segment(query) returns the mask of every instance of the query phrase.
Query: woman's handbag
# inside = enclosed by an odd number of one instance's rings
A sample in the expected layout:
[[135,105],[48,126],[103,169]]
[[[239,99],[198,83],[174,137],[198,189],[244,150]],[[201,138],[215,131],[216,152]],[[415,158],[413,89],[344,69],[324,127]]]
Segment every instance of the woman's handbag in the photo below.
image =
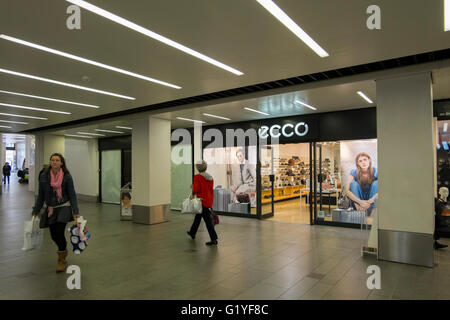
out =
[[341,209],[347,210],[350,206],[350,199],[345,195],[344,195],[340,197],[338,201],[338,208]]
[[213,225],[216,225],[220,223],[218,215],[214,212],[212,208],[210,208],[211,215],[212,217],[212,221]]
[[84,220],[82,216],[81,215],[78,219],[74,220],[73,225],[69,230],[70,236],[70,241],[73,247],[73,252],[76,254],[80,254],[86,249],[87,245],[87,241],[91,236],[86,227],[87,220]]
[[41,209],[39,215],[40,222],[39,223],[39,228],[44,229],[44,228],[48,228],[49,224],[48,223],[48,211],[47,207],[45,207]]
[[182,208],[181,212],[184,213],[190,213],[201,214],[203,209],[202,204],[202,199],[200,198],[195,197],[197,196],[192,197],[192,193],[189,197],[184,200],[182,204]]

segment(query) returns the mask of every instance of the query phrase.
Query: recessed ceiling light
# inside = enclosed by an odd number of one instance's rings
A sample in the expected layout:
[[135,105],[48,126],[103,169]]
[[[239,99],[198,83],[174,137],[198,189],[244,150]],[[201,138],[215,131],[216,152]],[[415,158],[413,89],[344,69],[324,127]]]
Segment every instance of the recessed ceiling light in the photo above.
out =
[[449,123],[445,122],[443,127],[443,131],[446,132],[447,132],[448,128],[448,124]]
[[70,104],[77,105],[94,108],[99,108],[99,106],[92,105],[80,103],[69,101],[62,100],[44,97],[31,95],[20,93],[6,91],[0,90],[0,93],[4,93],[9,94],[22,96],[40,99],[51,101],[59,102],[64,103]]
[[9,129],[13,127],[9,126],[6,126],[0,125],[0,128],[9,128]]
[[260,4],[268,11],[274,16],[284,25],[307,45],[317,54],[321,57],[327,57],[330,55],[322,48],[304,31],[300,27],[282,10],[271,0],[255,0]]
[[156,33],[134,23],[116,15],[82,0],[65,0],[85,9],[124,26],[147,36],[186,53],[230,72],[237,75],[242,75],[243,73],[235,69],[209,57],[176,42]]
[[97,66],[103,68],[124,74],[141,79],[159,84],[177,89],[181,89],[181,87],[162,81],[152,78],[135,73],[108,65],[91,60],[80,57],[67,53],[36,44],[26,41],[12,37],[6,35],[0,34],[0,38],[37,49],[65,57],[71,59]]
[[116,126],[116,128],[123,129],[127,129],[132,130],[132,128],[130,127],[128,127]]
[[318,109],[305,103],[299,100],[295,100],[295,103],[301,104],[302,105],[313,110],[317,110]]
[[358,94],[369,103],[372,104],[373,102],[371,99],[366,96],[363,92],[359,91],[357,91]]
[[123,134],[124,132],[117,131],[105,130],[99,129],[95,129],[95,131],[101,132],[114,133]]
[[246,109],[246,110],[254,112],[265,115],[270,115],[270,114],[257,110],[246,107],[243,108]]
[[77,132],[77,134],[89,135],[100,136],[104,136],[106,135],[93,133],[81,132]]
[[86,138],[92,139],[94,137],[86,136],[79,135],[69,134],[65,134],[65,136],[73,137]]
[[9,123],[18,124],[22,124],[26,125],[29,123],[23,122],[12,121],[6,120],[0,120],[0,122]]
[[105,91],[94,89],[77,85],[67,83],[49,79],[41,77],[31,75],[0,68],[0,72],[6,73],[14,75],[33,79],[51,83],[83,90],[89,91],[102,94],[113,96],[125,99],[131,100],[135,100],[135,98],[117,94]]
[[70,114],[72,113],[66,112],[53,110],[37,108],[24,106],[9,104],[4,103],[0,103],[1,106],[3,106],[15,108],[32,110],[39,111],[54,113],[65,114]]
[[444,5],[444,30],[446,31],[450,31],[450,0],[445,0]]
[[219,116],[206,113],[203,113],[203,115],[215,118],[226,120],[231,120],[231,119],[224,117]]
[[189,121],[197,123],[206,123],[206,122],[198,120],[188,119],[189,118],[176,117],[177,119],[182,120]]
[[27,116],[14,114],[0,113],[0,115],[16,117],[26,118],[42,120],[49,120],[46,118],[39,117]]

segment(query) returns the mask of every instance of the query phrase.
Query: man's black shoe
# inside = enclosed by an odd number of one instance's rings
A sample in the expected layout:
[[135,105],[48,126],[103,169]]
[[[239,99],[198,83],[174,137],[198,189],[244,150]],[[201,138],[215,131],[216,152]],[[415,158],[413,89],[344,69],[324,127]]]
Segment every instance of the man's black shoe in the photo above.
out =
[[442,244],[438,243],[440,242],[435,241],[434,244],[434,249],[440,249],[448,247],[448,245]]
[[195,237],[196,236],[194,236],[189,232],[191,231],[187,231],[187,233],[194,241]]
[[208,242],[204,243],[209,246],[217,246],[218,245],[218,241],[216,240]]

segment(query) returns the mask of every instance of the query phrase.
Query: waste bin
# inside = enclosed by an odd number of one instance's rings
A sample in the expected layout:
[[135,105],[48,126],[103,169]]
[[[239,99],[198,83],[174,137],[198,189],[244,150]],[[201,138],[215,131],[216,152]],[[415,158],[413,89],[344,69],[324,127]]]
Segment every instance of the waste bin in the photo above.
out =
[[128,221],[132,221],[133,219],[132,202],[132,194],[131,181],[124,186],[120,189],[121,208],[120,213],[121,220]]

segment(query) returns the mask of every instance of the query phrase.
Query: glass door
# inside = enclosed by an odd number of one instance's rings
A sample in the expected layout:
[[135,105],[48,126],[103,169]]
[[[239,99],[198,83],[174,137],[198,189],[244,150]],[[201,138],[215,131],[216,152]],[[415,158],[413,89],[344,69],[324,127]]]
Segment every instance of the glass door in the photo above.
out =
[[259,190],[261,211],[261,218],[266,218],[274,216],[274,159],[273,146],[268,145],[264,145],[260,147],[260,158],[259,165],[260,173]]
[[101,151],[101,202],[106,203],[120,204],[121,175],[122,171],[121,161],[122,155],[122,150],[112,150],[108,151]]

